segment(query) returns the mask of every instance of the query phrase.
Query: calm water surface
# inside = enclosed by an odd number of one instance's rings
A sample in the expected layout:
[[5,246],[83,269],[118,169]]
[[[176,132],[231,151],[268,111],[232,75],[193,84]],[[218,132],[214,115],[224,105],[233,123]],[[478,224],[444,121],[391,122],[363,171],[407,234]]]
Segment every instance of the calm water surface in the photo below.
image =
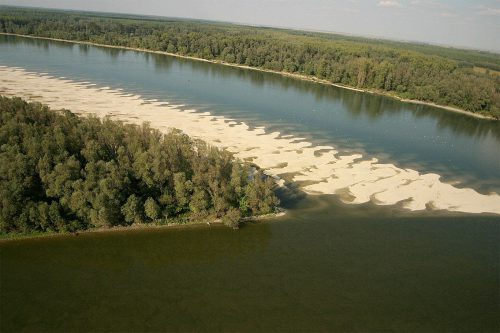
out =
[[[299,196],[283,198],[289,214],[273,222],[249,225],[236,232],[221,227],[118,232],[16,241],[0,243],[0,331],[86,331],[314,331],[499,331],[500,218],[487,216],[405,212],[395,207],[376,207],[372,205],[345,206],[331,196],[309,197]],[[344,151],[356,151],[420,171],[437,172],[449,180],[457,180],[482,191],[500,191],[500,129],[498,124],[474,119],[428,107],[408,105],[382,97],[289,79],[276,75],[144,53],[0,36],[0,65],[14,66],[118,88],[131,92],[246,121],[251,125],[305,137],[316,143],[333,145]]]

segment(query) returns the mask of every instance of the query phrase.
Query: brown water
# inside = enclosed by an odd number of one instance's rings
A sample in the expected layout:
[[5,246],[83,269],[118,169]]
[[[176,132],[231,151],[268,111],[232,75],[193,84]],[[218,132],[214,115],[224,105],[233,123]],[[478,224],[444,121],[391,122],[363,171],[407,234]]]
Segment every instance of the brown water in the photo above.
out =
[[287,216],[271,222],[249,225],[236,232],[227,228],[202,226],[189,228],[101,233],[6,242],[0,245],[1,257],[2,331],[273,331],[366,331],[465,332],[498,330],[499,290],[499,220],[490,217],[416,216],[394,217],[390,210],[366,205],[362,207],[344,207],[327,197],[302,200]]

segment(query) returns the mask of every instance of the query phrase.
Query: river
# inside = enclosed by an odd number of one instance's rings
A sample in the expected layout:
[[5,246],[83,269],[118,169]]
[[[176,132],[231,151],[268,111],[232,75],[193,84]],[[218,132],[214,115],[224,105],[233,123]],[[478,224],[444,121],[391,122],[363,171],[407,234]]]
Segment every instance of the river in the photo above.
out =
[[[500,217],[454,213],[442,211],[405,211],[393,206],[377,206],[373,204],[347,205],[333,195],[310,196],[299,194],[282,199],[289,214],[274,221],[247,225],[237,232],[225,228],[201,226],[181,229],[132,231],[14,241],[0,243],[1,330],[36,330],[69,331],[87,330],[256,331],[493,331],[498,329]],[[356,153],[404,168],[437,173],[447,182],[456,182],[484,193],[500,192],[500,124],[426,106],[406,104],[392,99],[289,78],[278,75],[154,54],[0,35],[0,64],[120,89],[130,93],[245,122],[251,126],[305,138],[314,144],[334,146],[339,152]]]

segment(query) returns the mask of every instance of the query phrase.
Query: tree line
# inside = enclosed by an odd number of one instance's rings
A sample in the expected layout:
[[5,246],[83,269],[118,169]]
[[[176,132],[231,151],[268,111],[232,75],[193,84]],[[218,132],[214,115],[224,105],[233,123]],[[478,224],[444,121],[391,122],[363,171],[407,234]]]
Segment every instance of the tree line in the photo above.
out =
[[127,226],[136,223],[185,223],[191,221],[211,221],[218,218],[230,227],[237,227],[242,217],[265,214],[274,212],[279,202],[274,193],[275,182],[254,167],[234,159],[231,153],[212,147],[201,141],[191,139],[177,130],[164,134],[152,128],[146,123],[140,126],[94,117],[79,117],[66,110],[56,112],[38,103],[28,103],[19,98],[0,97],[0,233],[31,232],[70,232],[97,227]]
[[309,76],[344,85],[384,92],[403,98],[432,102],[438,104],[458,107],[470,111],[500,117],[500,76],[496,70],[500,69],[500,57],[493,53],[468,51],[423,45],[402,43],[326,34],[195,21],[153,18],[123,17],[112,15],[22,9],[5,7],[0,14],[0,31],[5,32],[98,43],[103,44],[161,51],[265,69]]

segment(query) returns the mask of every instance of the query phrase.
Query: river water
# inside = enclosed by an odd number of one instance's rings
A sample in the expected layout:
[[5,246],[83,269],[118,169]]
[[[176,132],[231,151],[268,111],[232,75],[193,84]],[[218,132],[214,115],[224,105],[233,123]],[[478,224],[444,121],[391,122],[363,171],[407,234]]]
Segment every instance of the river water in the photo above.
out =
[[[409,212],[393,207],[379,207],[372,204],[345,205],[334,196],[306,196],[283,197],[283,205],[290,210],[285,217],[270,222],[247,225],[237,232],[223,228],[202,226],[185,229],[133,231],[15,241],[0,244],[1,330],[40,330],[63,331],[87,330],[268,331],[493,331],[498,330],[500,217],[440,212]],[[457,182],[485,193],[493,191],[500,193],[500,127],[498,123],[476,119],[426,106],[406,104],[384,97],[291,79],[277,75],[160,55],[14,37],[0,36],[0,64],[115,88],[193,109],[244,121],[251,126],[265,126],[266,130],[303,137],[317,145],[330,145],[343,152],[355,152],[406,168],[441,174],[443,180]]]

